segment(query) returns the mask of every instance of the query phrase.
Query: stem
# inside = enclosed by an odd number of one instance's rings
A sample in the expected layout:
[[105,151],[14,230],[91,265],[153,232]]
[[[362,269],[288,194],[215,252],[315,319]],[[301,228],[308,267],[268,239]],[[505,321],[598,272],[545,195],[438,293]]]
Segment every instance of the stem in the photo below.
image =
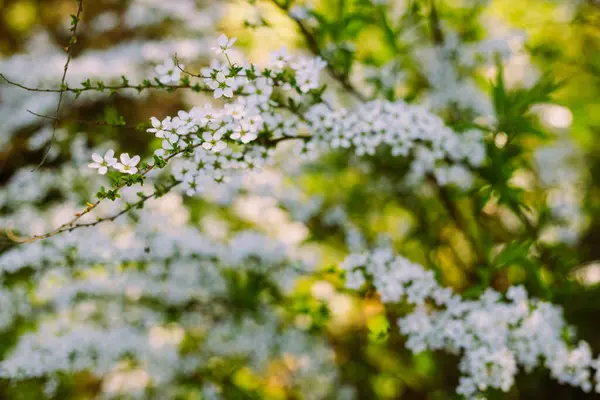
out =
[[[54,230],[40,235],[36,235],[29,237],[20,237],[15,234],[10,226],[6,230],[7,236],[12,240],[19,243],[29,243],[51,237],[66,231],[70,232],[78,228],[94,226],[106,221],[112,221],[125,214],[135,207],[144,203],[156,195],[157,191],[148,195],[144,195],[140,200],[135,203],[131,204],[122,210],[115,214],[107,217],[98,218],[96,221],[88,223],[77,223],[81,218],[95,209],[104,199],[100,199],[93,203],[88,203],[88,205],[81,213],[76,213],[74,218],[58,227]],[[266,146],[270,145],[274,146],[283,141],[293,139],[297,139],[304,140],[304,137],[287,136],[280,138],[271,140],[262,144]],[[176,156],[184,152],[200,146],[202,144],[197,144],[187,147],[169,155],[163,159],[167,162]],[[176,180],[175,182],[160,190],[167,192],[182,182]],[[150,165],[139,174],[144,176],[154,169],[156,165]],[[113,189],[118,192],[127,184],[122,183]]]
[[432,37],[435,44],[440,45],[444,45],[444,36],[442,31],[438,14],[437,9],[435,5],[435,0],[430,0],[430,4],[431,8],[430,13],[430,18],[432,33]]
[[[136,125],[126,124],[114,124],[107,121],[92,121],[76,119],[70,119],[66,121],[81,124],[99,126],[124,127],[131,128],[136,128]],[[45,119],[56,121],[58,118],[37,113],[27,109],[27,112],[35,116]]]
[[[9,226],[6,230],[7,236],[13,240],[20,243],[28,243],[43,239],[45,239],[65,231],[71,231],[80,227],[86,226],[90,226],[90,224],[77,224],[77,222],[84,216],[88,214],[96,208],[104,199],[99,199],[93,203],[88,203],[88,205],[81,213],[76,213],[74,218],[58,227],[54,230],[41,235],[35,235],[30,237],[24,238],[19,237],[12,232],[12,230]],[[157,166],[155,164],[149,166],[140,173],[142,177],[146,175]],[[188,149],[188,148],[177,151],[164,159],[166,163],[172,158]],[[126,185],[126,183],[121,183],[113,189],[118,192],[120,190]],[[200,143],[191,147],[192,148],[200,146]]]
[[484,265],[488,263],[487,257],[478,244],[473,233],[469,234],[469,230],[465,221],[463,220],[462,215],[452,200],[448,190],[444,187],[439,185],[432,177],[430,180],[437,190],[440,198],[448,213],[456,225],[463,233],[469,242],[477,258],[477,264]]
[[[63,69],[63,73],[61,81],[61,89],[65,84],[66,76],[72,56],[72,51],[73,45],[77,42],[76,35],[78,25],[81,19],[80,17],[83,10],[83,0],[78,0],[78,8],[72,28],[72,35],[69,40],[67,50],[67,59]],[[60,115],[60,110],[63,99],[64,91],[60,91],[58,102],[56,109],[56,119],[53,124],[52,136],[44,152],[43,158],[38,165],[33,171],[37,170],[43,165],[46,160],[55,138]]]
[[191,85],[191,84],[170,85],[156,84],[148,84],[132,85],[128,84],[120,85],[113,85],[93,87],[91,86],[71,88],[67,86],[63,85],[61,89],[44,89],[29,87],[19,83],[10,80],[0,72],[0,77],[9,84],[28,91],[50,93],[63,93],[65,92],[80,93],[88,91],[97,91],[101,92],[105,90],[116,91],[126,89],[134,89],[140,92],[146,89],[160,89],[167,90],[190,89],[197,91],[201,91],[212,92],[212,90],[206,87],[202,87],[198,84]]

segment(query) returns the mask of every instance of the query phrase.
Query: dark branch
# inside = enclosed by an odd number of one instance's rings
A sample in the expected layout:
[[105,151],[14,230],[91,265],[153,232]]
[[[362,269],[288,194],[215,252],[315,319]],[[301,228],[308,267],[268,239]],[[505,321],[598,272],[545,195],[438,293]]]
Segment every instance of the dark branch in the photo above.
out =
[[[73,46],[77,41],[76,37],[78,25],[81,19],[81,14],[83,10],[83,0],[78,0],[78,9],[71,29],[72,35],[69,40],[67,50],[67,59],[63,71],[61,82],[61,89],[65,84],[66,76],[71,59]],[[53,124],[53,129],[51,138],[46,148],[42,159],[34,171],[42,166],[47,158],[51,147],[56,135],[56,131],[60,116],[60,109],[62,104],[64,92],[62,90],[59,94],[59,98],[56,110],[56,119]]]

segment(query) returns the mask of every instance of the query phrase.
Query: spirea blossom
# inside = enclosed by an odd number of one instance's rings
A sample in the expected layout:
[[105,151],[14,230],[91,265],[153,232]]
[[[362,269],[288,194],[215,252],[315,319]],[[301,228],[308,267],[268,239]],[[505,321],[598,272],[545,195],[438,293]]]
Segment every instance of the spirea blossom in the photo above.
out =
[[588,392],[595,386],[593,374],[599,363],[593,357],[589,345],[585,342],[573,343],[562,335],[568,327],[563,317],[561,308],[541,300],[529,298],[524,288],[520,286],[511,287],[504,295],[489,288],[476,300],[467,300],[438,284],[432,272],[400,256],[394,255],[391,250],[383,248],[370,252],[354,253],[347,257],[341,266],[346,272],[346,286],[351,289],[360,289],[370,279],[384,303],[405,302],[414,306],[414,311],[396,321],[401,333],[407,336],[406,346],[416,354],[426,350],[442,350],[461,356],[459,367],[462,375],[456,392],[468,399],[483,399],[486,390],[492,388],[508,392],[513,385],[520,366],[527,372],[539,366],[545,367],[558,382],[578,387]]
[[137,166],[140,160],[140,156],[137,155],[131,158],[128,153],[124,153],[120,155],[120,162],[114,164],[115,168],[120,171],[124,173],[130,174],[134,174],[138,172]]
[[98,169],[98,174],[105,175],[107,172],[109,167],[116,167],[117,160],[114,156],[114,150],[109,149],[103,157],[96,153],[92,154],[92,158],[94,162],[87,165],[91,168]]
[[[407,104],[402,102],[372,101],[351,112],[344,110],[332,112],[323,104],[316,105],[305,115],[313,131],[313,136],[300,148],[301,153],[314,157],[321,151],[328,148],[341,148],[350,149],[358,155],[374,155],[377,148],[387,146],[393,156],[403,157],[414,156],[409,177],[414,183],[422,180],[427,174],[432,173],[441,185],[455,184],[463,188],[469,188],[472,183],[472,176],[467,166],[478,167],[483,163],[486,154],[482,133],[476,130],[458,133],[447,127],[440,118],[421,107]],[[448,160],[457,163],[448,165]]]
[[[185,174],[177,176],[187,194],[192,194],[200,190],[206,178],[223,182],[239,171],[258,168],[271,163],[272,150],[263,142],[299,137],[302,130],[310,133],[300,141],[299,152],[311,159],[324,152],[339,149],[350,149],[358,156],[373,155],[378,147],[387,147],[393,156],[414,158],[407,181],[417,183],[430,174],[442,185],[453,184],[465,189],[470,188],[474,180],[468,167],[478,167],[483,163],[485,152],[482,133],[476,130],[458,133],[447,127],[440,118],[420,106],[377,100],[369,102],[352,111],[344,109],[331,110],[329,105],[323,102],[311,103],[307,95],[320,87],[320,73],[327,65],[320,57],[310,58],[288,56],[286,48],[272,54],[271,63],[261,70],[251,64],[226,66],[214,60],[202,70],[202,80],[213,92],[214,98],[231,98],[222,108],[208,105],[162,118],[151,117],[148,132],[162,139],[160,148],[155,151],[156,156],[163,157],[178,154],[187,149],[184,165]],[[272,97],[276,88],[299,104],[306,103],[306,110],[300,118],[289,113],[285,99],[277,101]],[[118,170],[129,174],[137,172],[136,164],[127,159],[115,165]],[[234,41],[221,37],[219,46],[229,48]],[[211,161],[207,152],[222,155]],[[238,89],[243,93],[235,96]]]
[[[402,303],[410,310],[395,322],[411,352],[444,351],[459,356],[457,394],[468,399],[483,399],[489,390],[511,391],[517,374],[544,367],[557,382],[600,393],[600,361],[586,341],[577,341],[559,306],[529,296],[521,285],[502,293],[488,288],[476,298],[462,296],[438,284],[432,271],[391,252],[392,234],[363,232],[351,209],[328,197],[329,193],[309,194],[300,189],[304,177],[299,171],[333,151],[354,168],[351,175],[374,172],[366,187],[380,195],[418,186],[426,180],[479,194],[477,184],[483,181],[491,135],[477,117],[493,117],[492,103],[483,91],[474,71],[514,55],[506,40],[484,40],[468,45],[442,25],[443,37],[424,47],[415,37],[420,29],[400,32],[409,50],[403,56],[416,58],[416,71],[403,70],[404,59],[378,60],[385,64],[366,74],[375,88],[366,101],[361,94],[348,99],[325,90],[333,78],[346,90],[354,84],[362,51],[346,37],[319,37],[321,16],[309,4],[285,4],[279,8],[290,15],[308,43],[313,56],[293,54],[284,46],[259,66],[233,55],[236,39],[220,35],[213,46],[197,37],[164,41],[133,40],[106,51],[96,50],[74,55],[66,86],[65,106],[73,106],[72,91],[87,104],[106,101],[105,87],[126,97],[148,90],[177,91],[179,110],[154,107],[147,131],[151,157],[123,153],[115,159],[115,144],[98,142],[46,124],[27,140],[28,150],[37,151],[52,142],[48,160],[64,160],[56,156],[67,149],[74,162],[29,173],[30,169],[15,172],[0,192],[0,209],[11,215],[0,220],[0,229],[14,240],[30,232],[44,239],[0,249],[0,331],[12,334],[0,364],[0,378],[16,383],[40,381],[48,397],[56,396],[64,377],[84,373],[103,398],[173,398],[183,382],[196,381],[204,399],[230,396],[228,370],[248,374],[259,384],[271,382],[294,397],[318,400],[352,398],[353,390],[342,385],[334,351],[320,329],[327,310],[322,307],[314,320],[307,307],[339,297],[333,284],[323,281],[308,305],[298,281],[315,278],[315,264],[300,256],[307,252],[315,262],[319,252],[302,244],[320,222],[352,252],[342,264],[347,289],[360,290],[368,284],[386,305]],[[191,1],[132,0],[121,15],[108,9],[90,22],[90,30],[101,35],[122,25],[128,29],[148,26],[151,33],[174,24],[178,31],[198,33],[216,22],[215,13],[202,14]],[[554,172],[565,150],[536,152],[542,182],[550,178],[554,187],[548,194],[549,218],[582,226],[581,198],[562,193]],[[10,134],[38,122],[14,110],[55,110],[56,98],[14,96],[10,85],[4,85],[0,114]],[[60,48],[40,60],[18,55],[0,61],[1,70],[32,68],[25,83],[53,87],[65,57]],[[409,172],[394,182],[376,169],[381,158],[395,172],[395,161]],[[387,0],[371,0],[377,14],[376,23],[386,24]],[[396,27],[388,27],[385,45],[395,46]],[[194,63],[205,58],[219,56],[197,71]],[[578,233],[560,232],[561,239],[573,243]],[[404,97],[415,76],[421,87]],[[176,54],[196,71],[188,71],[170,54]],[[397,100],[415,95],[420,104]],[[199,197],[186,203],[180,193]],[[345,24],[354,17],[341,9]],[[366,252],[375,240],[380,249]],[[424,252],[434,248],[423,240]],[[79,80],[86,90],[73,89]],[[283,173],[269,167],[278,163]]]
[[[296,389],[310,398],[323,399],[334,389],[337,380],[332,351],[325,342],[292,327],[285,327],[271,308],[269,301],[261,300],[257,314],[247,315],[240,319],[229,317],[225,300],[233,278],[238,275],[262,279],[282,295],[289,292],[297,278],[310,271],[311,266],[293,256],[288,247],[257,232],[240,232],[227,242],[215,241],[190,227],[173,225],[173,215],[178,207],[155,204],[152,210],[142,211],[132,234],[122,235],[128,224],[107,232],[93,227],[84,235],[69,234],[38,243],[29,248],[19,247],[0,255],[0,274],[17,271],[30,265],[37,269],[35,303],[29,300],[26,293],[13,289],[9,299],[0,290],[0,324],[7,324],[20,315],[33,317],[39,311],[40,322],[36,329],[21,335],[17,344],[0,363],[0,376],[17,381],[35,378],[50,378],[66,373],[87,372],[103,381],[102,389],[107,396],[114,391],[130,395],[149,388],[165,395],[178,376],[192,376],[203,368],[211,368],[209,360],[216,355],[222,359],[248,359],[256,374],[267,373],[268,363],[283,360],[294,365],[292,381]],[[119,375],[134,373],[144,377],[140,387],[117,385]],[[184,339],[201,341],[196,348],[180,351],[180,345]],[[182,313],[176,325],[169,322],[168,315],[175,310]],[[79,265],[75,271],[65,264],[66,254]],[[174,197],[167,196],[160,199],[168,205]],[[135,360],[135,369],[127,366],[126,360]],[[142,267],[119,270],[125,264]]]
[[226,35],[222,34],[218,37],[216,44],[216,46],[212,49],[218,54],[222,54],[227,55],[229,51],[233,46],[237,39],[238,38],[233,38],[229,39]]
[[162,65],[156,66],[156,71],[159,76],[159,81],[164,84],[175,83],[179,83],[181,76],[181,70],[185,67],[179,63],[177,66],[172,58],[167,58]]

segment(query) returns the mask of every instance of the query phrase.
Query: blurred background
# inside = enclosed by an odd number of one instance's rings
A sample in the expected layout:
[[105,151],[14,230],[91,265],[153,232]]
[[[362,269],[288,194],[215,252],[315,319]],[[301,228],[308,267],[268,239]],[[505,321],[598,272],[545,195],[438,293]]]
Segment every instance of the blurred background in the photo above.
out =
[[[475,192],[450,194],[468,230],[503,258],[483,278],[478,269],[477,252],[426,183],[410,189],[400,184],[408,166],[390,156],[356,158],[339,152],[307,165],[296,162],[282,146],[276,167],[231,189],[214,188],[196,197],[180,197],[163,206],[169,209],[184,208],[186,223],[213,237],[229,237],[242,229],[253,228],[319,259],[317,273],[302,279],[291,299],[295,325],[326,338],[334,352],[342,389],[360,399],[450,399],[458,382],[457,357],[434,353],[410,354],[393,322],[405,311],[400,307],[384,308],[374,293],[354,293],[344,290],[338,265],[348,251],[388,243],[410,259],[434,269],[441,282],[463,293],[476,293],[483,284],[501,291],[514,284],[524,284],[532,294],[563,306],[567,321],[576,327],[578,336],[600,350],[600,141],[600,2],[593,0],[397,0],[316,0],[310,3],[328,29],[315,31],[317,42],[330,63],[366,96],[428,104],[454,128],[498,118],[490,86],[499,72],[493,54],[501,52],[506,84],[510,89],[529,88],[546,75],[563,84],[545,100],[527,109],[528,129],[541,134],[524,137],[519,143],[520,163],[506,164],[506,180],[541,222],[535,233],[543,244],[533,262],[527,245],[530,234],[507,205],[485,197],[486,182]],[[46,163],[35,172],[52,134],[54,121],[28,112],[54,117],[58,94],[28,91],[0,80],[0,227],[17,226],[20,234],[41,233],[61,221],[60,206],[85,204],[100,187],[85,168],[92,152],[109,146],[134,154],[148,154],[160,143],[144,131],[151,116],[163,117],[214,100],[193,91],[126,90],[83,93],[78,99],[66,94],[56,135]],[[174,54],[194,71],[210,62],[213,40],[222,32],[238,38],[237,51],[260,66],[281,45],[309,55],[308,45],[292,20],[270,1],[181,0],[86,0],[67,78],[70,87],[88,80],[117,86],[126,80],[137,84],[154,75],[154,67]],[[71,18],[78,6],[73,0],[0,0],[0,72],[12,81],[34,88],[59,88]],[[520,375],[511,393],[492,393],[489,399],[579,399],[600,397],[553,382],[545,371]],[[256,377],[247,377],[247,370],[230,383],[240,389],[226,398],[303,398],[278,389],[278,380],[262,381],[267,390],[256,390]],[[43,384],[36,380],[16,384],[0,379],[0,399],[32,399],[41,396]],[[77,377],[53,398],[68,399],[96,398],[100,385],[96,380]],[[0,339],[0,358],[6,355],[29,322],[23,320],[4,331]],[[352,107],[354,101],[332,77],[324,77],[336,104]],[[169,398],[205,399],[192,380]],[[0,238],[0,254],[16,246],[6,235]],[[300,13],[308,3],[292,2]],[[344,398],[339,389],[330,398]],[[502,148],[502,135],[495,142]]]

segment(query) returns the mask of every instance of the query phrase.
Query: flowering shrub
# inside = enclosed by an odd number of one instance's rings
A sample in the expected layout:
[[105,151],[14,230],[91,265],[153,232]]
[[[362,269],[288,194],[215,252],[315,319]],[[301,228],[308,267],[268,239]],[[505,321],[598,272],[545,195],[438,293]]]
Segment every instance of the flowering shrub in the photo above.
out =
[[[584,295],[594,273],[594,248],[586,244],[597,226],[586,200],[597,192],[568,133],[573,114],[565,107],[552,104],[566,84],[555,71],[537,71],[525,35],[486,29],[486,2],[321,1],[318,5],[288,0],[250,1],[246,3],[134,0],[124,5],[76,0],[64,51],[48,47],[49,33],[32,34],[24,51],[1,58],[0,114],[5,122],[0,175],[0,227],[5,234],[0,244],[0,398],[93,398],[312,399],[415,398],[430,394],[437,398],[549,398],[557,381],[565,397],[600,392],[599,344],[585,332],[579,337],[566,296]],[[292,27],[304,46],[278,37],[275,33]],[[239,41],[229,34],[243,26]]]

